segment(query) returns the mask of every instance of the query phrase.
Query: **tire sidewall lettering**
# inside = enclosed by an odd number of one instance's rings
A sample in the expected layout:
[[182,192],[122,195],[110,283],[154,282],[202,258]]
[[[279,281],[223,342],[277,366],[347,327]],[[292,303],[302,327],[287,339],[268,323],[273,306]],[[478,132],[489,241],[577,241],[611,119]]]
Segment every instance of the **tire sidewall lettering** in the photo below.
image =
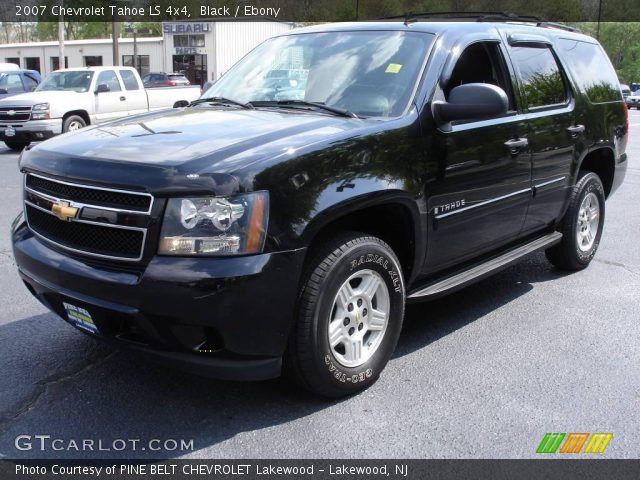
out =
[[[589,193],[594,193],[598,200],[600,212],[600,219],[596,236],[594,243],[589,251],[583,252],[576,243],[575,247],[576,253],[581,262],[586,263],[590,262],[595,255],[598,249],[603,229],[604,219],[604,191],[600,182],[596,181],[589,181],[587,185],[580,196],[580,204]],[[576,239],[577,229],[577,218],[574,222],[574,231],[573,238]],[[579,215],[579,206],[576,211],[576,215]]]
[[375,253],[360,254],[355,258],[349,261],[350,273],[358,269],[358,267],[365,266],[378,265],[383,268],[390,279],[393,286],[392,291],[399,294],[403,293],[404,286],[402,282],[402,279],[398,272],[394,267],[393,263],[389,258],[384,255]]
[[[389,342],[388,335],[398,336],[404,309],[404,281],[397,262],[382,251],[378,245],[364,245],[351,252],[346,253],[329,276],[325,300],[325,304],[318,311],[318,332],[320,343],[320,359],[325,371],[333,381],[347,388],[351,385],[373,382],[383,368],[395,347],[395,340],[390,349],[388,345],[382,345],[368,361],[357,367],[344,367],[335,358],[331,349],[328,344],[327,333],[327,324],[332,306],[332,302],[335,295],[335,287],[340,284],[354,272],[367,269],[375,271],[381,275],[389,292],[391,303],[391,319],[383,342]],[[381,364],[380,359],[385,359]],[[399,319],[400,326],[397,325]]]

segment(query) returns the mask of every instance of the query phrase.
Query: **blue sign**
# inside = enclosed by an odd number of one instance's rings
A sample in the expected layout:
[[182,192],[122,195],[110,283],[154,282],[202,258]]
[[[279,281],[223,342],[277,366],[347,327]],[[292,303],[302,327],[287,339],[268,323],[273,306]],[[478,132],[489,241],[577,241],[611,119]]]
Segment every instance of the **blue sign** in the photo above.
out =
[[163,23],[163,32],[169,34],[173,34],[178,33],[182,34],[191,33],[203,33],[211,31],[208,23],[193,23],[177,22],[175,23]]

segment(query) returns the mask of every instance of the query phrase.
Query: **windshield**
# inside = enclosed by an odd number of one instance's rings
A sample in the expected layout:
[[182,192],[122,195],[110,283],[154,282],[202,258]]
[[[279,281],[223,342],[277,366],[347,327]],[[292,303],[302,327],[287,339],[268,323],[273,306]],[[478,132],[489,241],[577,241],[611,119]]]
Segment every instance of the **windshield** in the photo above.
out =
[[433,35],[417,32],[371,31],[297,34],[278,37],[268,40],[252,51],[203,94],[202,98],[215,97],[229,98],[242,103],[253,102],[296,100],[315,102],[350,111],[360,116],[391,117],[401,115],[411,98],[426,54],[433,39]]
[[64,91],[87,92],[90,87],[92,77],[94,72],[90,71],[67,71],[65,72],[56,72],[50,73],[36,89],[36,91]]

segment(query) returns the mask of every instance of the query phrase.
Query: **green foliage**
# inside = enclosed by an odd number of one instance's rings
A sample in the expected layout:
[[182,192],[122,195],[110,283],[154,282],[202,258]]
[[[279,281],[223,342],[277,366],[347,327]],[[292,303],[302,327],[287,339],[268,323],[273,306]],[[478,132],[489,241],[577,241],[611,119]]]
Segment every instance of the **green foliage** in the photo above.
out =
[[523,91],[526,102],[530,107],[558,104],[565,102],[565,87],[561,75],[556,71],[549,73],[535,73],[523,87]]
[[595,84],[588,87],[586,91],[587,95],[592,103],[606,102],[620,99],[620,93],[619,89],[613,89],[610,83],[603,82],[599,84]]

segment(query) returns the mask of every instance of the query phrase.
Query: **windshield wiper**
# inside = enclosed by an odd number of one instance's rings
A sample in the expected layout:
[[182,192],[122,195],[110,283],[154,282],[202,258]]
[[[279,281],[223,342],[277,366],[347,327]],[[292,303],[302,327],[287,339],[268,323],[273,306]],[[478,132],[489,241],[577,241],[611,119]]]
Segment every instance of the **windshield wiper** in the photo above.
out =
[[310,102],[302,100],[288,99],[283,100],[273,101],[253,101],[249,103],[254,106],[271,106],[276,107],[281,106],[286,108],[309,107],[313,109],[319,109],[341,116],[352,118],[359,118],[356,114],[348,110],[336,107],[329,106],[319,102]]
[[231,99],[223,97],[215,96],[217,97],[212,97],[202,98],[192,101],[189,106],[192,106],[205,103],[209,103],[225,105],[225,104],[230,105],[239,106],[246,109],[253,109],[254,107],[249,103],[244,103]]

